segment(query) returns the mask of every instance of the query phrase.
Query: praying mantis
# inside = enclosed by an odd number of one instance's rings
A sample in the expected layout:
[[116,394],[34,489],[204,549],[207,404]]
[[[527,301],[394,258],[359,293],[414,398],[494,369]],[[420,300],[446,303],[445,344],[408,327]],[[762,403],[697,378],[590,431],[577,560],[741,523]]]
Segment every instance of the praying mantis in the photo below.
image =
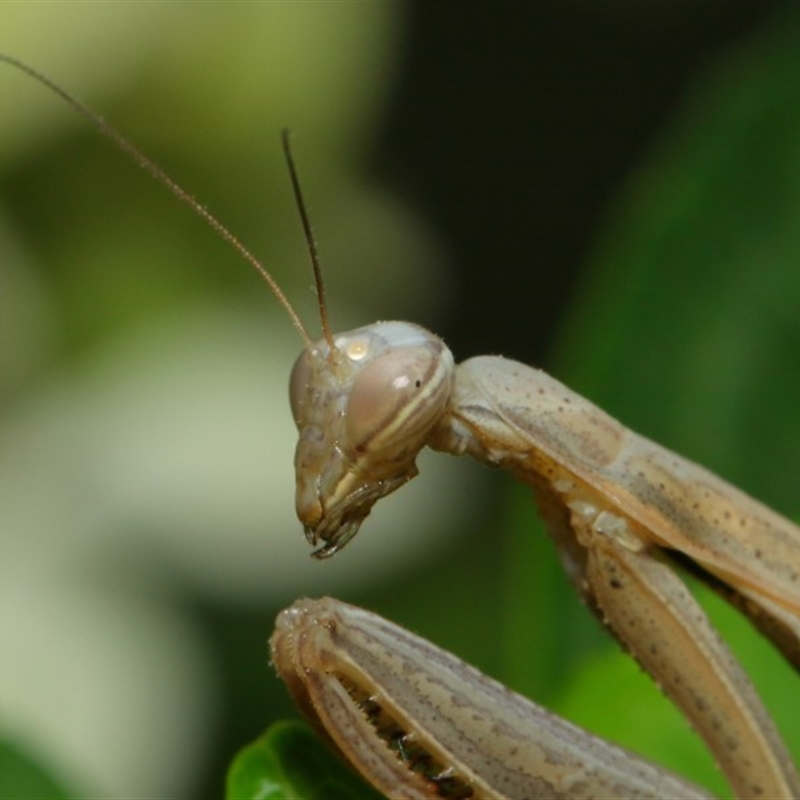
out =
[[[286,310],[306,345],[291,375],[291,405],[300,436],[296,456],[298,515],[318,558],[332,556],[352,539],[374,503],[415,476],[414,458],[422,447],[473,457],[509,471],[532,486],[541,513],[562,554],[565,568],[584,600],[681,709],[708,744],[739,797],[800,797],[800,780],[774,726],[746,676],[671,567],[677,558],[750,617],[796,668],[800,663],[800,531],[795,525],[698,466],[637,435],[541,371],[497,357],[476,357],[458,366],[441,339],[414,325],[390,321],[334,336],[327,319],[314,242],[303,206],[299,204],[315,270],[324,338],[314,343],[284,294],[268,272],[226,228],[119,133],[40,74],[9,56],[0,57],[56,91],[192,208],[257,269]],[[398,797],[560,797],[707,796],[700,789],[543,711],[432,645],[366,611],[329,599],[299,602],[280,615],[272,642],[272,659],[301,708],[342,754],[385,794]],[[299,199],[298,180],[289,158],[294,190]]]

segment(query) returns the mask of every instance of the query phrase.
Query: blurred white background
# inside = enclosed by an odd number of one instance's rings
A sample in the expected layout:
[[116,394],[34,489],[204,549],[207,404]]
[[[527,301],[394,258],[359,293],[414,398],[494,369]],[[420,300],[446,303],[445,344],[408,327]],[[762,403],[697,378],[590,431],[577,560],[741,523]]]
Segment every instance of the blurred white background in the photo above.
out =
[[[453,526],[436,526],[435,517],[469,513],[463,479],[442,460],[422,466],[425,477],[379,508],[347,555],[322,565],[312,561],[293,509],[293,429],[285,384],[301,343],[286,317],[250,269],[204,225],[50,92],[6,65],[0,65],[0,366],[0,732],[24,742],[89,797],[185,797],[209,750],[220,713],[214,650],[186,603],[276,608],[302,595],[354,593],[420,561]],[[317,330],[308,261],[279,146],[279,130],[288,124],[295,132],[296,156],[327,272],[332,318],[341,329],[433,307],[445,295],[437,244],[405,208],[366,180],[360,163],[395,73],[402,27],[401,8],[394,4],[4,4],[0,11],[0,48],[48,75],[113,122],[233,228],[275,273],[312,331]],[[265,645],[273,611],[264,610],[257,669],[270,681]]]

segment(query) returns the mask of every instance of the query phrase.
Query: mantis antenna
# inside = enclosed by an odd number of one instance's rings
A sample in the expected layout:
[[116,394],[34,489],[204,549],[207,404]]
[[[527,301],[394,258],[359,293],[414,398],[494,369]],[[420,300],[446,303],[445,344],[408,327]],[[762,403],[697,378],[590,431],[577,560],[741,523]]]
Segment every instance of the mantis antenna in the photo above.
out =
[[[167,188],[181,201],[187,205],[209,225],[219,236],[233,247],[257,272],[286,311],[307,347],[313,342],[299,316],[273,276],[242,242],[215,216],[202,205],[197,199],[178,184],[157,164],[142,152],[128,139],[108,122],[46,76],[14,57],[0,53],[0,62],[6,63],[20,70],[61,97],[68,105],[87,119],[136,163]],[[288,131],[284,130],[282,134],[283,147],[312,262],[321,321],[323,332],[332,354],[335,350],[327,314],[322,276],[315,242],[300,190],[296,169],[290,148]]]
[[328,318],[323,281],[316,243],[301,190],[296,168],[290,145],[290,133],[289,129],[283,129],[281,136],[285,158],[289,171],[296,203],[301,219],[314,274],[322,332],[329,347],[329,358],[333,358],[337,350],[335,346]]

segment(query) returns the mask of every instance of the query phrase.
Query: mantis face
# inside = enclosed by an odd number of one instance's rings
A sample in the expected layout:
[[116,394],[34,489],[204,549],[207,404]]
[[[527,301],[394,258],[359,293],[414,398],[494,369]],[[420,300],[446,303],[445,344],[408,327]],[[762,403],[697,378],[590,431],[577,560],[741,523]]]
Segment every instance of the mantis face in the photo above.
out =
[[455,367],[451,353],[440,339],[417,325],[398,322],[385,322],[336,336],[332,350],[324,339],[306,348],[296,362],[290,379],[290,404],[300,434],[295,454],[297,512],[311,544],[324,543],[313,555],[321,558],[333,555],[353,537],[374,503],[416,475],[415,459],[446,408],[453,385]]

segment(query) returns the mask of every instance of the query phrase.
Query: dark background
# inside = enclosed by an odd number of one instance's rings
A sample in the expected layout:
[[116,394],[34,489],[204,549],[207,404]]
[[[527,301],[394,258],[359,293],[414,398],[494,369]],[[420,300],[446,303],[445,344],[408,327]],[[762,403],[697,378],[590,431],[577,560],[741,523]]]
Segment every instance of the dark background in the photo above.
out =
[[405,57],[400,80],[371,159],[378,174],[446,238],[460,277],[450,288],[455,299],[446,337],[459,358],[481,353],[498,353],[536,364],[546,359],[548,339],[616,188],[635,170],[695,74],[710,67],[717,55],[759,26],[777,4],[768,2],[538,2],[463,3],[410,2]]

